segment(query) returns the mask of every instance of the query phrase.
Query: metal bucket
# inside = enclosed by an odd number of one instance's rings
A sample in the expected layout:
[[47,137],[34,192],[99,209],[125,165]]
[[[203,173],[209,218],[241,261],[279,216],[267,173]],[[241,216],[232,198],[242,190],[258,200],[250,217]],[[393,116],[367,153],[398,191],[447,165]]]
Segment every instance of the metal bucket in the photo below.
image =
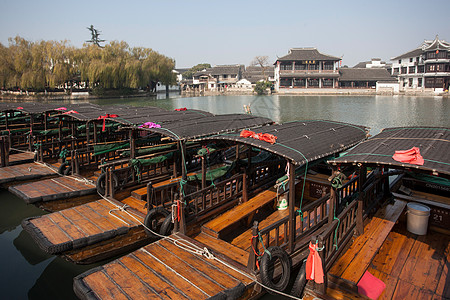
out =
[[430,213],[430,209],[427,205],[411,202],[407,204],[407,230],[412,233],[419,235],[425,235],[427,232],[428,224]]

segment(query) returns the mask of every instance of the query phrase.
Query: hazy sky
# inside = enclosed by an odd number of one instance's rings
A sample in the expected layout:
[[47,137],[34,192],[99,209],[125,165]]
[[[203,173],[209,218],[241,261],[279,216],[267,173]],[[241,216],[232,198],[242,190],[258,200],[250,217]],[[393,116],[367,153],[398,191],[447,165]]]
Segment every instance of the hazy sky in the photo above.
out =
[[267,55],[272,63],[279,57],[286,55],[290,47],[315,47],[323,53],[343,58],[343,65],[353,66],[359,62],[377,58],[387,61],[420,45],[424,39],[434,39],[437,34],[440,39],[450,41],[450,0],[391,0],[367,1],[363,0],[341,1],[320,0],[316,1],[270,1],[262,0],[254,1],[178,0],[109,1],[13,0],[0,0],[0,42],[6,46],[9,38],[18,35],[31,41],[48,40],[69,40],[73,46],[79,47],[92,37],[86,27],[92,25],[102,33],[100,37],[108,41],[117,40],[126,42],[132,47],[139,46],[151,48],[176,60],[176,68],[190,67],[199,63],[222,64],[249,64],[256,55]]

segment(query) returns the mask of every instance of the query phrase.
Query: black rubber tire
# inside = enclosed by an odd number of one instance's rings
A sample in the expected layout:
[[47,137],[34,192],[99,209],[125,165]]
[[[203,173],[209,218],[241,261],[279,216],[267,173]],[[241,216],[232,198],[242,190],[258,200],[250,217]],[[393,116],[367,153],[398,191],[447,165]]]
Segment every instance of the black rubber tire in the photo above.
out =
[[147,234],[149,236],[156,239],[156,238],[160,238],[159,236],[154,233],[159,233],[160,230],[163,222],[170,213],[169,211],[161,207],[157,207],[152,209],[147,213],[147,214],[144,220],[144,225],[147,227],[144,227]]
[[[101,173],[97,179],[96,184],[96,188],[97,192],[101,195],[105,195],[106,182],[106,173]],[[113,179],[114,188],[115,190],[118,186],[118,179],[116,175],[112,173]]]
[[174,228],[174,223],[172,223],[172,217],[171,213],[169,213],[164,220],[161,226],[159,233],[164,236],[169,236],[172,232]]
[[292,288],[291,293],[292,296],[300,298],[303,298],[304,289],[305,289],[307,283],[306,274],[306,260],[302,265],[299,271]]
[[[260,263],[260,275],[262,283],[266,286],[272,289],[282,292],[286,289],[289,283],[292,264],[291,260],[287,253],[281,247],[277,246],[272,246],[267,249],[271,256],[271,258],[267,252],[262,257]],[[274,269],[275,263],[277,259],[280,260],[282,271],[281,277],[278,281],[274,281]],[[273,291],[267,290],[270,293],[276,295]]]
[[67,161],[62,163],[61,164],[58,168],[57,173],[58,171],[58,174],[64,175],[64,173],[66,169],[67,166],[69,166],[69,164]]
[[72,170],[72,166],[70,165],[64,170],[63,174],[66,176],[71,175]]

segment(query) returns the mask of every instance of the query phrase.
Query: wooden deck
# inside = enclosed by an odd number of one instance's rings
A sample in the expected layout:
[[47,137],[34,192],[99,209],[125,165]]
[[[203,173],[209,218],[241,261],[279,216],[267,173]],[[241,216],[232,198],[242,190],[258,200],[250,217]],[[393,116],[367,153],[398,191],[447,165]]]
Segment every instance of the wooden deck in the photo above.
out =
[[30,152],[26,151],[28,152],[21,152],[13,154],[10,154],[8,157],[8,164],[9,166],[21,164],[26,163],[31,163],[34,161],[34,157],[35,153],[34,152]]
[[425,236],[419,236],[411,233],[406,230],[406,224],[400,223],[394,227],[367,270],[376,277],[380,279],[386,284],[386,288],[379,299],[450,299],[450,239],[448,235],[430,231]]
[[[176,246],[170,239],[183,239],[195,244],[201,248],[206,247],[213,249],[218,245],[201,243],[179,234],[175,234],[144,247],[110,263],[77,276],[74,280],[74,291],[79,298],[84,299],[91,295],[96,295],[101,298],[128,299],[146,299],[153,298],[176,299],[205,299],[226,291],[238,291],[244,293],[254,286],[255,279],[250,275],[246,276],[220,262],[190,252],[185,249]],[[232,262],[226,257],[220,257],[221,260],[235,265],[233,267],[243,271],[243,267],[239,266]]]
[[29,233],[40,247],[46,252],[50,254],[61,254],[65,252],[80,249],[84,247],[97,244],[115,237],[127,234],[130,230],[135,229],[140,226],[139,222],[143,222],[143,215],[133,212],[137,220],[124,211],[117,209],[125,204],[123,203],[101,199],[96,201],[61,211],[37,217],[25,219],[22,223],[23,228]]
[[331,268],[329,272],[330,279],[338,284],[342,284],[353,290],[357,290],[357,284],[367,269],[401,214],[406,206],[406,202],[397,199],[394,204],[390,204],[380,209],[367,225],[365,226],[363,234],[355,239],[348,250],[343,252]]
[[23,199],[26,203],[30,204],[38,202],[45,202],[73,198],[96,193],[96,187],[94,181],[95,177],[86,179],[76,176],[59,176],[59,177],[47,179],[9,187],[8,190],[12,193]]
[[32,180],[42,178],[46,176],[56,175],[57,171],[52,167],[44,164],[38,163],[26,163],[22,164],[16,165],[0,168],[0,184],[6,184],[11,182],[20,181]]

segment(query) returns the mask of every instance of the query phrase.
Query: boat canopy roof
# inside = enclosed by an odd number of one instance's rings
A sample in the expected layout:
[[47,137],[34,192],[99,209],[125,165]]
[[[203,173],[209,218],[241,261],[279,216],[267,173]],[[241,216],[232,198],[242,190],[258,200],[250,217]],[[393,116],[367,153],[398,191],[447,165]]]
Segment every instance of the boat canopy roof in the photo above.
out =
[[[398,127],[394,128],[387,128],[383,130],[377,135],[361,143],[344,155],[336,159],[328,162],[334,165],[359,164],[382,166],[393,168],[402,168],[421,171],[435,175],[442,175],[446,177],[450,177],[450,128],[436,127]],[[401,150],[408,150],[414,147],[419,148],[420,154],[424,160],[424,165],[419,165],[401,162],[392,158],[396,151]]]
[[254,133],[264,133],[276,136],[276,142],[272,144],[268,142],[250,137],[241,137],[239,132],[219,134],[199,139],[201,140],[225,140],[253,146],[270,152],[283,157],[289,160],[296,165],[302,165],[343,151],[355,145],[364,140],[368,137],[368,128],[362,126],[334,121],[320,120],[310,120],[308,121],[295,121],[282,124],[275,124],[261,127],[256,129]]
[[[161,124],[161,128],[139,128],[139,129],[161,134],[174,140],[189,140],[196,139],[207,136],[222,134],[230,132],[235,132],[238,130],[255,128],[274,123],[271,119],[247,114],[233,114],[211,115],[202,116],[197,113],[198,118],[191,118],[179,119],[173,122],[169,122],[165,124]],[[150,118],[142,121],[146,122],[150,121],[155,122]]]

